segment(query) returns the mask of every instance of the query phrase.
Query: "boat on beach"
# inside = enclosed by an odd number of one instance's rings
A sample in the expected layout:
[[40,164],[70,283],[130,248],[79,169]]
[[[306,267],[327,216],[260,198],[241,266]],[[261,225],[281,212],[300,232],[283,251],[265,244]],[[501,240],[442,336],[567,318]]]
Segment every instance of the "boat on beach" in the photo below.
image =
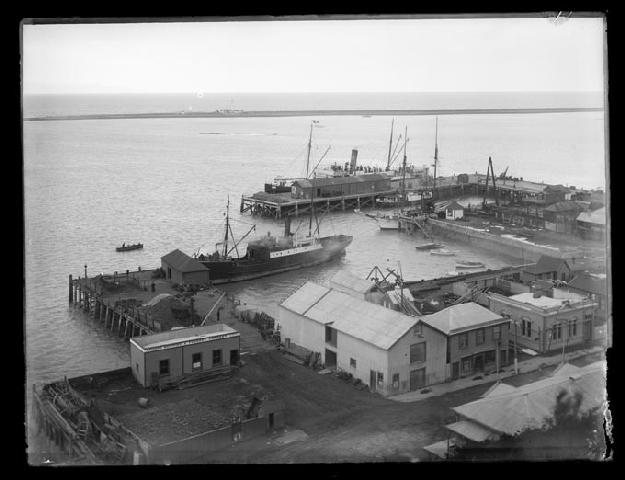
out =
[[116,251],[119,252],[129,251],[143,248],[143,244],[139,243],[131,245],[126,245],[125,242],[122,246],[118,247],[116,247]]
[[415,248],[419,250],[425,250],[438,249],[443,247],[443,245],[438,243],[425,243],[427,244],[416,245]]
[[484,267],[484,263],[476,261],[460,261],[456,262],[456,269],[467,269],[482,268]]

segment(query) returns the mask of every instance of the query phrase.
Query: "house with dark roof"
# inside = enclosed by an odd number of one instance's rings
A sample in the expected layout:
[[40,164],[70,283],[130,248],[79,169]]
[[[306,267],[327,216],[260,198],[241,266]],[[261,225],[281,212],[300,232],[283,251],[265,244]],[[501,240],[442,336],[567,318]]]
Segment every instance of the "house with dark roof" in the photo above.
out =
[[604,238],[606,226],[606,213],[605,206],[596,210],[589,212],[582,212],[576,217],[577,229],[582,237],[592,239],[598,239],[600,240]]
[[458,378],[482,372],[494,372],[508,364],[509,360],[507,355],[508,343],[509,319],[503,317],[476,303],[470,302],[450,306],[433,314],[420,317],[420,323],[424,326],[423,330],[430,329],[435,330],[446,338],[444,380]]
[[543,255],[539,259],[537,263],[524,268],[521,273],[521,281],[526,282],[533,282],[539,280],[552,280],[567,281],[572,277],[573,268],[570,262],[565,259]]
[[161,258],[161,267],[165,273],[165,278],[174,282],[181,284],[201,284],[209,282],[209,270],[201,263],[197,260],[187,255],[179,249],[176,249]]
[[561,233],[573,233],[576,231],[578,215],[586,210],[586,205],[582,202],[568,200],[566,201],[558,201],[546,207],[543,212],[543,216],[545,224],[545,229]]

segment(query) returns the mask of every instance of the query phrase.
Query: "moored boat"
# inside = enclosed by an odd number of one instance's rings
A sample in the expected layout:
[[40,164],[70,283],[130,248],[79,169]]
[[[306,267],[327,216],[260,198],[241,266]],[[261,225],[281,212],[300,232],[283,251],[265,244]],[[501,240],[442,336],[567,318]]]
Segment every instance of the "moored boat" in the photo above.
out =
[[443,246],[442,244],[436,243],[425,243],[427,244],[416,245],[415,248],[419,250],[428,250],[442,248]]
[[456,263],[456,268],[459,269],[467,269],[480,268],[484,267],[484,263],[476,261],[459,261],[457,262]]
[[455,252],[442,248],[438,249],[435,249],[430,252],[431,255],[446,256],[454,256],[455,254]]
[[120,247],[116,247],[116,251],[119,252],[134,250],[143,248],[143,244],[139,243],[131,245],[126,245],[125,243]]

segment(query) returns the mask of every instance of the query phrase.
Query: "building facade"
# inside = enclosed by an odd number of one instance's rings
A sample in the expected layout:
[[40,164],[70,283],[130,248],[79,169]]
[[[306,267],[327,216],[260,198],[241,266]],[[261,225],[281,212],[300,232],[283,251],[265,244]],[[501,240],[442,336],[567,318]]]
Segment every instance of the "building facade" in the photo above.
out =
[[179,284],[201,284],[208,283],[210,278],[210,272],[203,264],[178,249],[176,249],[161,258],[161,267],[165,274],[166,279]]
[[522,270],[520,278],[522,282],[533,282],[539,280],[569,281],[572,276],[574,271],[570,262],[565,259],[543,255],[539,259],[537,263],[526,267]]
[[182,328],[152,335],[130,338],[130,345],[131,368],[135,377],[140,384],[146,387],[157,385],[163,381],[169,381],[189,375],[227,366],[238,366],[240,346],[240,333],[224,324],[216,324],[202,327]]
[[359,194],[372,194],[391,190],[391,180],[386,174],[364,174],[339,177],[304,179],[293,182],[291,189],[292,197],[299,199],[310,199],[312,195],[316,198],[332,197]]
[[528,348],[539,353],[546,353],[577,345],[581,346],[593,340],[593,321],[597,304],[581,297],[557,298],[552,298],[535,293],[523,293],[508,297],[495,293],[488,293],[489,307],[491,311],[510,319],[511,323],[511,340],[519,347]]

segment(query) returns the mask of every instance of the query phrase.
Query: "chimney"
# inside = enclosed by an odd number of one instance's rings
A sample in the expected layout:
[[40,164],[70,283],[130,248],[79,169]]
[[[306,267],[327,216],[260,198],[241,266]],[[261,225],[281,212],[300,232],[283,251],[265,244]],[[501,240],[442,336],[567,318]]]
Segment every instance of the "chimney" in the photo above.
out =
[[353,149],[352,151],[350,167],[350,173],[354,173],[356,169],[357,159],[358,151],[357,149]]

